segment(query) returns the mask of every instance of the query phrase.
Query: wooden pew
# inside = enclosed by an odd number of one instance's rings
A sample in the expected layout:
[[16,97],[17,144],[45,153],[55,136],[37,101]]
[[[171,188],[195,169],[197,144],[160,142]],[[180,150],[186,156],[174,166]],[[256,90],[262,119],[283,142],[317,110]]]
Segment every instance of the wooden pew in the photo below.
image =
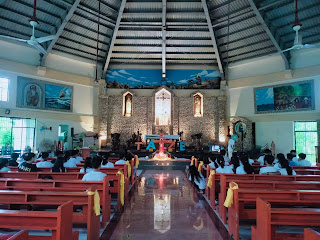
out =
[[15,234],[0,234],[0,239],[3,240],[28,240],[28,231],[21,231]]
[[304,240],[320,240],[320,233],[317,232],[309,228],[305,228],[307,229],[304,229]]
[[[232,206],[228,210],[228,227],[230,235],[233,235],[233,240],[239,240],[239,231],[240,225],[239,223],[241,219],[251,220],[256,219],[256,209],[251,207],[256,205],[256,198],[261,198],[269,202],[273,205],[282,206],[284,205],[292,207],[295,206],[302,206],[315,207],[320,206],[320,191],[301,191],[303,190],[283,191],[279,190],[275,191],[271,191],[260,189],[261,190],[255,189],[239,189],[233,191],[233,202]],[[245,207],[250,204],[250,209]]]
[[72,201],[68,201],[68,202],[58,207],[58,209],[56,212],[52,211],[27,211],[5,210],[0,210],[0,228],[15,229],[22,229],[45,230],[52,230],[52,236],[45,237],[39,238],[39,236],[29,236],[28,239],[33,239],[68,240],[77,240],[79,237],[79,232],[72,232],[72,218],[73,206]]
[[286,233],[276,233],[276,226],[320,226],[320,213],[319,209],[313,208],[271,208],[271,204],[267,202],[260,198],[258,198],[256,203],[257,209],[257,220],[256,226],[251,226],[251,233],[252,239],[258,240],[262,240],[289,239],[291,240],[296,239],[303,239],[303,235]]
[[[42,180],[38,179],[34,180],[24,179],[26,180],[18,179],[0,179],[0,190],[9,190],[32,191],[53,191],[81,192],[85,191],[95,184],[99,193],[100,199],[100,203],[102,207],[102,226],[105,226],[107,221],[110,220],[111,210],[111,197],[108,191],[119,193],[120,191],[120,183],[113,187],[109,187],[109,176],[104,178],[103,182],[86,182],[79,180]],[[120,194],[118,194],[118,210],[120,207]],[[119,180],[120,176],[116,176],[118,179],[118,183],[120,182]]]
[[[99,240],[100,226],[100,216],[96,216],[94,209],[94,195],[88,195],[87,192],[58,192],[36,191],[20,191],[4,190],[0,190],[0,204],[6,204],[11,210],[13,206],[15,210],[19,210],[20,205],[25,205],[32,204],[30,205],[53,206],[58,206],[63,204],[71,200],[75,206],[82,206],[82,212],[73,212],[72,223],[87,223],[87,240]],[[93,186],[88,189],[88,191],[96,192],[96,186]]]
[[[227,210],[225,206],[223,205],[225,200],[230,181],[235,181],[239,186],[239,188],[263,189],[266,190],[320,190],[320,185],[318,181],[311,182],[305,181],[294,181],[298,178],[290,178],[293,176],[289,176],[289,181],[279,181],[279,179],[284,180],[276,177],[288,177],[286,176],[280,176],[264,175],[269,177],[269,181],[267,180],[253,180],[235,180],[234,178],[230,178],[225,175],[220,175],[220,182],[219,205],[219,215],[222,219],[223,223],[227,224],[226,223],[226,214]],[[262,174],[258,176],[263,176]],[[297,177],[296,175],[292,177]]]

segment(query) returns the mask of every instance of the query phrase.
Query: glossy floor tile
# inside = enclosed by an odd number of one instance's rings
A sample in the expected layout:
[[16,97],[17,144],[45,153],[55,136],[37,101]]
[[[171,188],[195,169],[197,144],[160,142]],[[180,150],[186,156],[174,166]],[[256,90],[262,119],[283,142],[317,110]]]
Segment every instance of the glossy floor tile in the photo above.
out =
[[168,240],[184,240],[197,238],[203,240],[209,239],[216,240],[228,239],[222,237],[212,221],[206,210],[206,204],[205,200],[200,200],[197,193],[186,178],[184,171],[172,170],[167,171],[151,170],[147,170],[141,175],[140,180],[133,196],[127,203],[123,214],[119,218],[112,232],[105,232],[100,239],[124,240],[125,239],[140,240],[145,239],[160,240],[164,239]]

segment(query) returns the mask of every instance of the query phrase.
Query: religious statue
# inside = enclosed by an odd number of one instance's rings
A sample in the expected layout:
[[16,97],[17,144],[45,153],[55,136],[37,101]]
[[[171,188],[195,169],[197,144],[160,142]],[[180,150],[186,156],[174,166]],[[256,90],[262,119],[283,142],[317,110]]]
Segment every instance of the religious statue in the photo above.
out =
[[127,117],[131,117],[132,115],[132,96],[129,94],[128,93],[125,97],[125,111],[124,116]]
[[198,95],[197,94],[194,98],[194,117],[200,117],[202,116],[201,109],[201,97]]

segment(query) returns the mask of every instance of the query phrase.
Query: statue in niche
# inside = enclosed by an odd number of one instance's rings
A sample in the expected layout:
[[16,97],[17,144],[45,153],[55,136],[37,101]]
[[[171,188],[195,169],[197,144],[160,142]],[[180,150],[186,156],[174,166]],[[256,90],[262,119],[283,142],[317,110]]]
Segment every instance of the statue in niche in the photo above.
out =
[[194,117],[200,117],[202,116],[201,107],[201,96],[197,94],[197,95],[194,96]]
[[131,117],[132,115],[132,96],[129,92],[125,97],[125,102],[124,100],[125,107],[124,116],[127,117]]

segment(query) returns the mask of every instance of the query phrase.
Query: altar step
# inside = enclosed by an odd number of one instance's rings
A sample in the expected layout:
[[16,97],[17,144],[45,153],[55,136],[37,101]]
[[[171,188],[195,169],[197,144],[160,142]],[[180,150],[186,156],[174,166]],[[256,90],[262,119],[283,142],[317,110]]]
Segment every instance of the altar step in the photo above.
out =
[[186,159],[182,160],[181,159],[177,160],[165,160],[161,161],[159,160],[155,160],[147,159],[149,160],[144,159],[140,159],[139,162],[139,169],[144,170],[185,170],[187,165],[188,166],[189,166],[191,161]]

